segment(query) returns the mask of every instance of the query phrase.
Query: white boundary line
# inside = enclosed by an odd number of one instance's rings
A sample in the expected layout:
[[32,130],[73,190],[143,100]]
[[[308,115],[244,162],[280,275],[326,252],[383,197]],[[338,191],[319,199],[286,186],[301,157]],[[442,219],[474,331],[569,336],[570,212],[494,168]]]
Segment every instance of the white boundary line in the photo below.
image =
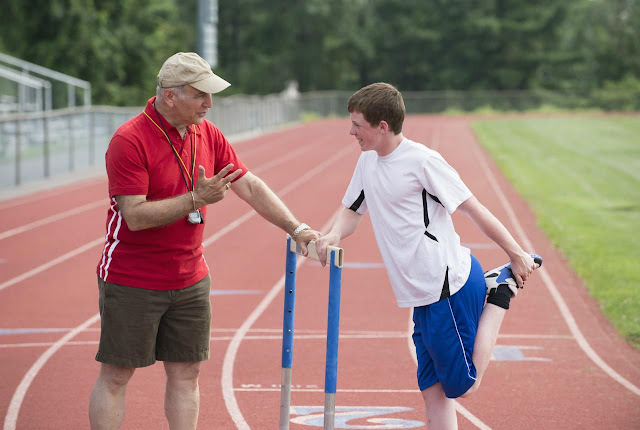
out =
[[65,218],[100,206],[108,207],[108,201],[104,199],[101,199],[70,210],[53,215],[9,230],[0,233],[0,241],[7,238],[24,232]]
[[57,341],[40,356],[23,377],[12,398],[6,414],[4,425],[4,430],[15,430],[20,408],[27,391],[33,380],[52,355],[77,334],[100,319],[98,314],[96,314]]
[[[224,401],[228,412],[235,424],[238,430],[249,430],[250,428],[248,424],[244,419],[235,397],[233,385],[233,372],[235,361],[240,344],[243,340],[247,331],[266,309],[278,294],[284,285],[284,274],[278,282],[274,285],[266,296],[243,323],[231,340],[227,348],[223,362],[221,382],[221,387]],[[305,257],[297,260],[297,269],[306,261]]]
[[[478,428],[482,430],[491,430],[491,428],[474,415],[468,410],[461,405],[458,401],[454,400],[454,405],[457,411]],[[410,354],[415,365],[417,366],[417,359],[416,355],[415,346],[413,342],[412,337],[414,327],[413,320],[413,308],[410,308],[409,314],[408,325],[408,332],[407,341]]]
[[[372,332],[371,334],[340,334],[339,338],[342,340],[345,339],[405,339],[407,334],[403,333],[384,334]],[[31,342],[29,343],[16,343],[0,344],[0,349],[15,348],[38,347],[47,347],[52,345],[56,342]],[[255,340],[259,341],[270,340],[282,341],[282,333],[270,335],[249,335],[244,337],[243,340]],[[326,332],[325,334],[299,335],[294,336],[294,340],[326,340]],[[70,341],[65,344],[69,346],[76,346],[95,345],[100,342],[97,340],[90,340],[86,341]],[[214,336],[210,337],[210,342],[219,341],[228,341],[234,338],[230,335],[228,336]]]
[[[335,389],[339,393],[403,393],[420,394],[419,389],[414,389]],[[282,391],[280,387],[276,388],[235,388],[234,391],[243,392],[277,392]],[[324,392],[324,388],[291,388],[291,392]]]
[[[104,244],[105,239],[103,235],[102,237],[88,243],[35,268],[21,274],[0,284],[0,291],[18,283],[67,260],[99,244]],[[305,174],[279,191],[279,195],[284,195],[291,191],[304,182],[312,177],[319,171],[327,167],[333,160],[337,160],[344,154],[350,151],[348,147],[331,158]],[[210,237],[203,241],[203,246],[206,247],[213,242],[250,218],[257,214],[254,210],[246,213],[231,223],[227,225]],[[82,208],[89,209],[87,206],[101,204],[105,204],[105,200],[97,201],[63,213],[42,219],[31,224],[41,224],[61,219],[63,214],[70,215]],[[286,155],[277,159],[281,163],[289,160],[289,155]],[[0,234],[0,240],[3,239],[2,235],[13,231],[11,230]],[[271,162],[270,167],[280,164]],[[300,151],[295,151],[296,155]],[[262,171],[265,169],[257,169]]]
[[[14,393],[5,418],[4,430],[15,430],[19,411],[25,395],[31,383],[39,371],[53,354],[77,334],[84,330],[99,319],[98,313],[64,336],[52,346],[43,353],[25,375]],[[100,243],[104,243],[104,238],[102,237],[55,259],[0,285],[0,290],[35,275],[68,259]],[[348,152],[350,148],[343,150],[300,177],[279,192],[281,196],[293,190],[303,183],[311,178]],[[233,223],[233,227],[226,226],[223,230],[216,233],[203,242],[204,247],[209,245],[257,213],[253,210],[246,213]]]
[[42,272],[90,249],[104,243],[104,237],[101,237],[82,246],[64,254],[52,260],[11,279],[0,284],[0,291],[6,288],[16,284],[37,274]]
[[[14,328],[8,329],[17,331],[12,333],[3,333],[4,329],[0,328],[0,336],[30,336],[61,332],[70,332],[76,328]],[[347,330],[340,330],[340,336],[354,335],[369,336],[377,336],[383,338],[400,336],[405,337],[408,332],[392,331]],[[532,334],[499,334],[497,338],[507,338],[546,339],[574,339],[573,335],[554,335]],[[282,329],[256,328],[252,328],[248,332],[257,333],[272,333],[280,335],[279,338],[281,338]],[[296,329],[296,333],[319,334],[326,334],[326,330],[310,329]],[[225,333],[235,333],[239,328],[212,328],[210,332]],[[100,328],[87,328],[83,332],[99,332]],[[20,330],[29,330],[22,332]]]
[[76,171],[70,174],[61,174],[53,178],[38,180],[10,188],[0,189],[0,211],[32,203],[34,199],[30,198],[33,194],[47,192],[43,198],[50,198],[59,195],[69,193],[80,188],[91,186],[102,180],[106,179],[106,173],[104,167],[97,170],[90,169],[82,172]]
[[[477,427],[484,430],[490,430],[490,428],[465,408],[457,401],[454,400],[456,410]],[[442,142],[441,137],[443,125],[442,124],[442,118],[436,121],[434,127],[435,129],[432,138],[433,144],[432,149],[438,152],[441,142]],[[412,314],[410,311],[409,326],[409,334],[408,338],[410,350],[412,351],[412,357],[417,367],[417,360],[415,352],[415,347],[412,340],[413,324]]]
[[[236,357],[241,343],[254,322],[258,319],[278,294],[284,286],[285,276],[283,275],[275,285],[271,289],[267,295],[257,306],[237,331],[228,346],[224,357],[221,381],[222,392],[225,404],[228,411],[238,430],[249,430],[250,428],[243,416],[236,400],[233,385],[233,371]],[[342,209],[341,205],[332,218],[322,227],[321,231],[325,231],[330,227],[333,220]],[[307,258],[300,258],[297,262],[297,269],[306,262]]]
[[[339,339],[406,339],[408,333],[404,332],[361,332],[359,333],[341,333]],[[54,344],[54,340],[49,342],[4,343],[0,345],[0,349],[17,348],[42,347],[48,347]],[[281,329],[278,334],[266,335],[246,335],[242,340],[256,340],[260,341],[267,340],[282,340]],[[571,335],[561,336],[539,336],[531,335],[513,336],[507,335],[501,337],[517,338],[540,339],[554,339],[561,340],[570,339],[574,339]],[[293,339],[300,340],[326,340],[326,332],[313,334],[296,334]],[[99,343],[98,340],[90,340],[86,341],[68,341],[65,346],[76,346],[95,345]],[[210,341],[228,341],[234,339],[231,334],[226,336],[211,336]],[[508,347],[517,347],[521,349],[538,349],[542,347],[534,346],[525,346],[507,344],[495,346]],[[100,330],[99,328],[90,328],[82,331],[85,332],[96,332]],[[295,330],[300,333],[306,332],[305,330]],[[61,330],[61,331],[68,332],[75,329]],[[237,330],[235,329],[230,331],[234,334]],[[249,332],[255,332],[258,330],[249,330]]]
[[[610,377],[636,395],[640,396],[640,389],[619,374],[605,362],[600,357],[590,345],[582,333],[566,303],[562,297],[544,265],[539,269],[545,285],[550,293],[561,313],[569,329],[580,347],[589,358]],[[476,154],[476,159],[480,160],[483,168],[486,172],[491,185],[498,197],[509,218],[521,239],[525,249],[533,250],[534,248],[530,240],[519,222],[511,205],[507,200],[506,196],[500,187],[492,171],[488,166],[484,156],[478,148],[478,144],[474,143],[473,149]]]

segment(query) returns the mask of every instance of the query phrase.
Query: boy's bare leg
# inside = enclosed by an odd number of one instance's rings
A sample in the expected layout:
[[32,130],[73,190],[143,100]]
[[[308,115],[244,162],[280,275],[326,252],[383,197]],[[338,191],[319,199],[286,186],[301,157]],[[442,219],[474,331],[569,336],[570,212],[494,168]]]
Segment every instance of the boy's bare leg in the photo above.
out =
[[422,391],[423,398],[425,403],[425,407],[427,422],[427,426],[429,430],[458,430],[457,419],[454,400],[446,397],[440,383],[437,383]]
[[487,303],[482,311],[474,344],[474,351],[472,357],[477,372],[476,381],[472,387],[460,397],[466,397],[470,395],[479,388],[482,378],[488,366],[497,340],[498,335],[506,310],[490,303]]

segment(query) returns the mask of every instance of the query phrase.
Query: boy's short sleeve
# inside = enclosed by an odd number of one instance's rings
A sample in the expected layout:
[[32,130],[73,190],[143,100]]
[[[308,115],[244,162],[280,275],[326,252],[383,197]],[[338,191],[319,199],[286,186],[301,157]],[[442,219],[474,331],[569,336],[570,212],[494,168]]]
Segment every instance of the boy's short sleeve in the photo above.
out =
[[364,191],[362,173],[363,175],[363,166],[365,153],[362,153],[357,163],[350,183],[343,198],[342,203],[344,206],[356,212],[361,215],[365,214],[367,211],[367,206]]
[[428,157],[422,162],[420,174],[418,176],[421,183],[431,196],[436,198],[442,204],[449,214],[452,214],[458,207],[462,203],[472,196],[471,192],[461,179],[457,171],[447,163],[441,155],[436,153],[436,154]]

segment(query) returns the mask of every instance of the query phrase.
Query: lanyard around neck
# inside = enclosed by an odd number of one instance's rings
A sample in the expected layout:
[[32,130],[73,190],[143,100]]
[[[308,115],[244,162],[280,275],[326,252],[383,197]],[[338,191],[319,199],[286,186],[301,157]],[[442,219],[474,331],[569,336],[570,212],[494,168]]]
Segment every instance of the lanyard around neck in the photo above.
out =
[[[180,156],[171,141],[165,129],[161,119],[159,115],[156,110],[159,120],[161,121],[162,127],[159,126],[147,113],[143,111],[144,115],[162,132],[169,143],[179,163],[179,166],[184,180],[188,190],[190,189],[184,176],[185,172],[191,183],[191,191],[193,191],[195,187],[194,180],[195,169],[195,165],[197,146],[197,136],[195,132],[195,128],[192,126],[191,135],[191,144],[192,166],[192,170],[190,174]],[[195,137],[195,146],[194,143],[194,135]]]

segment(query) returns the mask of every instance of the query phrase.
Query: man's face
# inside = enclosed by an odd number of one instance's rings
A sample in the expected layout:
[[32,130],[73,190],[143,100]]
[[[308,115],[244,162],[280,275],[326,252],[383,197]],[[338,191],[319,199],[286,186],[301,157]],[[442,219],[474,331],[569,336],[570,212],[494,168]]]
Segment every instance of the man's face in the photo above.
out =
[[187,126],[193,124],[200,124],[204,119],[208,111],[212,106],[212,99],[211,94],[205,93],[194,88],[189,85],[185,85],[184,90],[185,91],[184,95],[174,94],[175,110],[178,122],[182,125]]
[[350,117],[352,124],[350,130],[350,134],[354,136],[357,139],[362,151],[376,150],[380,145],[382,138],[379,128],[379,126],[373,126],[364,118],[363,114],[357,111],[355,111],[350,113]]

